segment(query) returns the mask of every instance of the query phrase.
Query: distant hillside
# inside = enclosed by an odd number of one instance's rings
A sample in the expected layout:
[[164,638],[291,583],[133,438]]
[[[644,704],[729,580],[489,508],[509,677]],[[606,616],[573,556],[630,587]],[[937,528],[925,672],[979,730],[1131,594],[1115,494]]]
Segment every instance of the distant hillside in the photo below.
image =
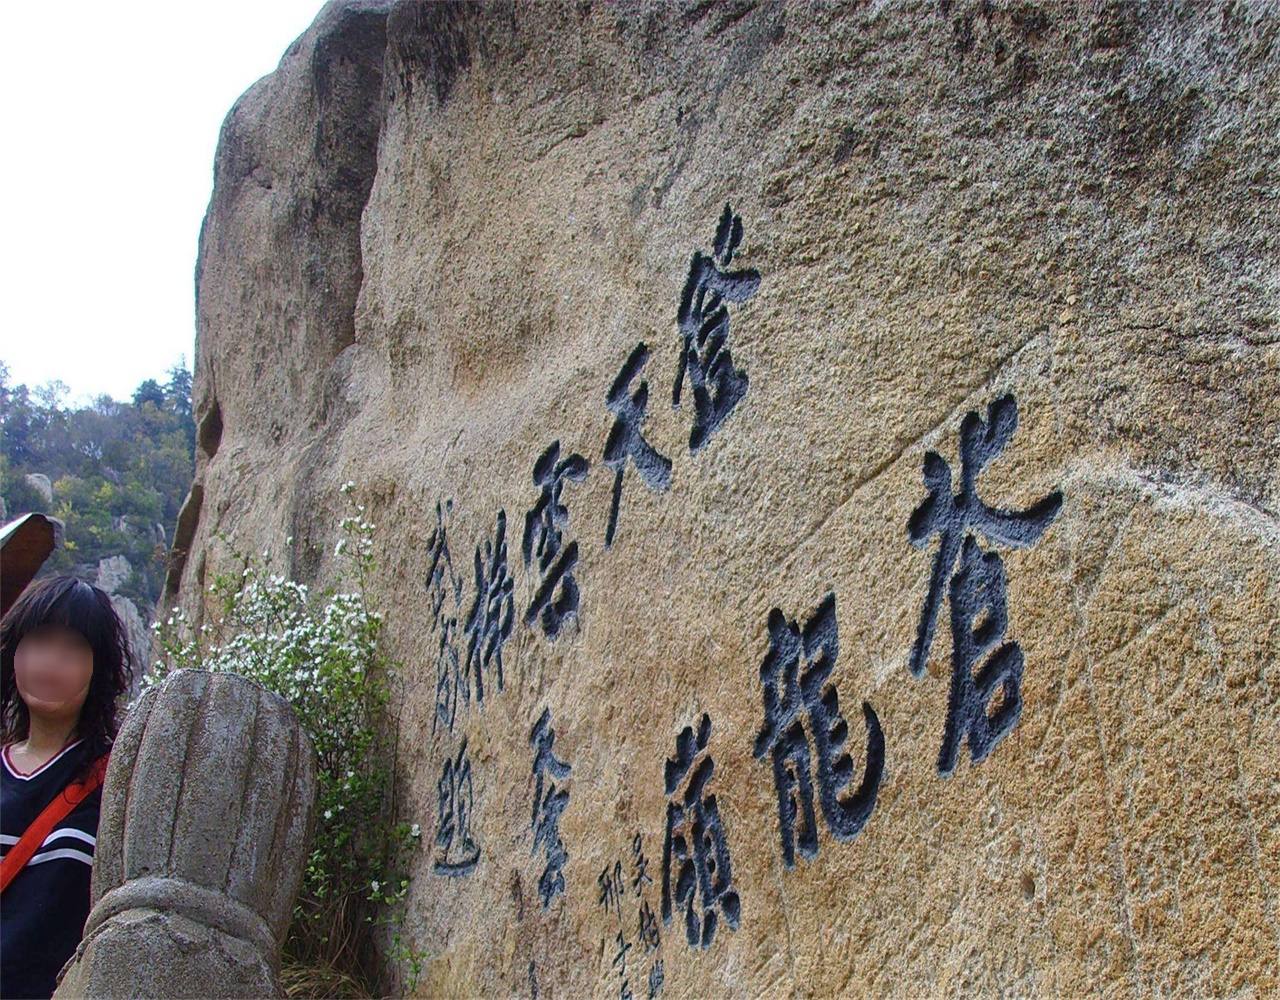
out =
[[[169,369],[164,382],[151,379],[142,382],[127,403],[102,394],[89,405],[77,408],[64,405],[68,387],[56,381],[35,389],[11,382],[7,366],[0,362],[0,521],[37,510],[64,521],[64,538],[39,575],[71,572],[133,603],[143,620],[150,621],[163,584],[167,554],[179,508],[192,481],[195,433],[191,404],[191,375],[184,362]],[[131,631],[145,623],[133,621]]]

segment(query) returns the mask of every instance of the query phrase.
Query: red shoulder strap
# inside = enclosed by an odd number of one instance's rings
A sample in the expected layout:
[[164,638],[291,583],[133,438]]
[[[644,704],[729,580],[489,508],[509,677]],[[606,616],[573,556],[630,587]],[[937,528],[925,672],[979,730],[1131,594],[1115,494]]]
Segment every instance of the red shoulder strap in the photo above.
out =
[[82,781],[69,783],[37,817],[0,861],[0,892],[4,891],[36,852],[45,839],[59,823],[82,801],[102,784],[110,753],[103,755],[94,762],[89,773]]

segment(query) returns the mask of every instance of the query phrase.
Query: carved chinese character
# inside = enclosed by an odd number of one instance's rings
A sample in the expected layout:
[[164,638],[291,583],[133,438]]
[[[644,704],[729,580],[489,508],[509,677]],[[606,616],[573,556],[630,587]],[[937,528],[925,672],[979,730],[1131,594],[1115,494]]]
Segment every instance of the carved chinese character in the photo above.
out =
[[656,451],[642,435],[641,428],[646,416],[648,401],[648,382],[642,379],[636,391],[632,394],[629,388],[649,359],[649,349],[641,342],[633,351],[619,373],[607,395],[607,405],[615,415],[615,421],[607,439],[603,458],[605,465],[614,471],[615,477],[611,507],[606,533],[606,547],[611,545],[615,537],[625,469],[629,460],[634,463],[646,485],[657,493],[670,489],[672,461]]
[[455,877],[467,875],[476,867],[480,854],[480,846],[472,836],[470,824],[473,806],[473,794],[470,763],[466,750],[465,737],[455,758],[446,760],[437,786],[438,798],[436,844],[437,852],[433,867],[435,873]]
[[853,761],[844,748],[849,728],[841,712],[835,685],[828,683],[840,652],[834,593],[830,593],[801,631],[796,621],[788,621],[779,609],[772,609],[768,623],[770,646],[759,672],[763,690],[764,723],[755,741],[754,753],[757,760],[771,755],[778,806],[783,865],[792,869],[796,845],[807,859],[815,856],[818,850],[813,774],[816,766],[818,800],[828,827],[836,840],[852,840],[863,827],[874,809],[884,765],[885,742],[877,716],[868,703],[861,705],[867,732],[866,764],[860,785],[850,793],[848,788],[853,776]]
[[740,923],[740,899],[733,885],[730,852],[715,795],[707,791],[715,766],[707,750],[712,720],[704,713],[696,736],[689,726],[678,735],[676,755],[665,763],[665,789],[668,801],[663,860],[663,893],[662,910],[664,923],[670,923],[674,906],[684,909],[687,942],[692,946],[706,948],[712,943],[720,918],[734,931]]
[[[1022,512],[990,507],[977,496],[977,477],[1003,451],[1017,428],[1017,405],[1011,394],[989,404],[986,422],[975,412],[968,412],[960,427],[961,491],[953,494],[952,467],[933,450],[925,454],[923,476],[929,494],[909,518],[907,534],[916,547],[925,545],[936,533],[940,540],[909,666],[915,676],[923,675],[948,577],[960,558],[960,568],[950,582],[953,649],[951,691],[944,737],[937,768],[944,777],[954,773],[961,741],[967,737],[973,763],[981,762],[1012,729],[1020,716],[1023,657],[1017,643],[1003,643],[983,664],[982,659],[1003,637],[1007,625],[1006,578],[1002,560],[994,553],[983,553],[974,535],[981,534],[989,543],[1018,549],[1034,545],[1062,509],[1063,493],[1055,490]],[[989,715],[987,705],[1000,689],[1000,703]]]
[[650,970],[648,978],[648,1000],[654,1000],[662,991],[664,980],[664,968],[662,960],[657,960],[653,965]]
[[465,687],[469,699],[469,690],[463,670],[458,637],[458,616],[461,604],[462,578],[455,572],[449,546],[445,514],[452,510],[452,501],[436,505],[437,525],[429,541],[429,568],[426,581],[432,616],[432,630],[436,637],[436,704],[432,724],[433,731],[441,721],[451,732],[456,718],[459,693]]
[[505,512],[499,510],[494,540],[476,548],[474,560],[476,594],[465,627],[468,640],[466,657],[467,693],[469,697],[470,680],[474,678],[477,702],[482,702],[484,697],[483,671],[492,663],[496,668],[497,686],[500,691],[504,684],[502,648],[512,631],[514,612],[513,583],[508,571],[508,558],[505,537],[506,521]]
[[559,821],[569,801],[569,792],[563,788],[557,788],[556,782],[564,782],[571,772],[571,766],[556,757],[554,751],[555,732],[550,723],[550,710],[546,708],[530,733],[530,743],[535,752],[532,770],[535,780],[535,791],[531,824],[534,835],[532,852],[536,852],[540,845],[544,847],[546,863],[539,881],[539,892],[544,910],[555,896],[565,891],[563,868],[569,856],[559,833]]
[[563,547],[563,533],[569,519],[568,509],[560,501],[565,482],[581,483],[585,480],[590,464],[576,452],[561,460],[559,442],[555,441],[539,458],[534,467],[533,482],[540,490],[539,500],[526,515],[522,550],[525,566],[535,562],[542,579],[525,615],[525,622],[530,625],[539,620],[547,637],[553,639],[557,637],[566,619],[578,613],[579,591],[573,574],[578,558],[578,545],[576,540]]
[[761,279],[754,269],[727,271],[742,237],[742,221],[726,204],[715,235],[712,257],[697,251],[692,258],[677,317],[681,341],[681,353],[673,390],[673,406],[679,406],[686,373],[691,384],[694,403],[694,416],[689,442],[690,450],[697,452],[719,428],[746,394],[749,381],[746,372],[735,368],[728,342],[730,320],[727,303],[744,303],[756,293]]
[[613,868],[605,867],[597,877],[599,892],[598,904],[607,912],[612,908],[617,916],[621,915],[621,900],[623,892],[623,879],[621,862],[616,860]]

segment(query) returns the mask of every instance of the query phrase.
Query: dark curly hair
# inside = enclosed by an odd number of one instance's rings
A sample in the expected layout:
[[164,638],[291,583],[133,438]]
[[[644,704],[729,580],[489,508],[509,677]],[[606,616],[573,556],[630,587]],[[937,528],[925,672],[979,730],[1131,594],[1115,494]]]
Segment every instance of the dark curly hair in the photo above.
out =
[[118,730],[118,714],[121,697],[129,689],[134,665],[125,630],[105,591],[71,575],[57,575],[34,582],[23,592],[0,621],[0,737],[5,745],[28,737],[29,711],[17,688],[14,663],[16,650],[24,636],[43,625],[60,625],[82,634],[93,650],[93,668],[89,687],[74,734],[86,741],[87,749],[79,777],[86,773],[94,761],[111,748]]

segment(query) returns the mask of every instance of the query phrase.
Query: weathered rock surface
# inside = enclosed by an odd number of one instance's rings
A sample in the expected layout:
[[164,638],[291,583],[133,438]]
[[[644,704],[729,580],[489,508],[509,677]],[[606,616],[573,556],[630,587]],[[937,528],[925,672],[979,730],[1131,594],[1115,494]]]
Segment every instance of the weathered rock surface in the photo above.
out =
[[48,476],[42,473],[28,473],[25,477],[25,481],[40,494],[46,505],[51,505],[53,498],[53,490],[51,481]]
[[102,558],[98,561],[95,585],[102,589],[109,595],[114,595],[121,586],[128,582],[134,571],[127,557],[121,554]]
[[148,672],[151,656],[152,636],[145,620],[133,600],[117,592],[123,586],[128,582],[133,573],[133,569],[128,558],[122,554],[99,559],[96,570],[95,584],[109,595],[114,609],[124,625],[133,659],[133,671],[130,698],[139,689],[142,677]]
[[111,602],[113,607],[125,628],[133,658],[131,683],[129,694],[130,699],[140,690],[142,678],[148,674],[151,662],[151,652],[154,637],[137,606],[131,599],[118,594],[111,594]]
[[[954,3],[754,4],[333,5],[227,116],[200,251],[195,389],[200,441],[196,480],[178,528],[170,594],[196,614],[220,555],[212,533],[282,552],[307,581],[330,575],[339,485],[350,478],[380,529],[376,593],[409,684],[401,724],[407,816],[425,831],[402,932],[428,955],[422,995],[641,995],[660,960],[664,995],[1268,995],[1280,989],[1280,196],[1280,16],[1270,4]],[[730,269],[757,271],[726,283],[730,366],[695,345],[678,409],[671,404],[683,348],[677,316],[694,252],[709,254],[726,202],[743,225]],[[534,608],[545,567],[521,551],[537,459],[556,441],[564,465],[559,559],[576,543],[577,611],[551,640]],[[662,921],[664,841],[673,804],[732,860],[706,950],[687,945],[684,906]],[[988,662],[962,642],[987,605],[987,637],[1018,643],[1022,674],[989,708],[1021,712],[994,746],[975,736],[939,774],[954,684]],[[909,669],[941,540],[951,489],[962,495],[985,446],[992,454],[975,491],[989,505],[1039,518],[968,522],[986,560],[938,571],[936,628],[922,676]],[[772,760],[761,677],[794,661],[811,682],[806,708],[774,718],[810,757]],[[614,541],[605,546],[616,481],[605,443],[643,378],[649,387],[643,435],[660,456],[625,462]],[[704,712],[714,772],[700,795],[666,794],[664,768],[686,727],[691,755]],[[803,773],[814,782],[813,839],[796,815],[794,867],[786,867],[777,788]],[[709,379],[709,422],[736,382],[725,371],[746,373],[745,392],[695,452],[696,375]],[[867,702],[885,742],[874,809],[852,836],[868,756]],[[503,517],[513,623],[500,582],[474,610]],[[834,750],[822,771],[818,716],[846,721],[849,789]],[[605,397],[639,342],[651,353],[610,410]],[[631,884],[637,834],[653,883]],[[451,576],[439,556],[438,503],[452,553]],[[641,907],[657,915],[661,946],[641,931]],[[616,863],[624,883],[620,906],[606,903]],[[691,911],[703,933],[703,886]]]

